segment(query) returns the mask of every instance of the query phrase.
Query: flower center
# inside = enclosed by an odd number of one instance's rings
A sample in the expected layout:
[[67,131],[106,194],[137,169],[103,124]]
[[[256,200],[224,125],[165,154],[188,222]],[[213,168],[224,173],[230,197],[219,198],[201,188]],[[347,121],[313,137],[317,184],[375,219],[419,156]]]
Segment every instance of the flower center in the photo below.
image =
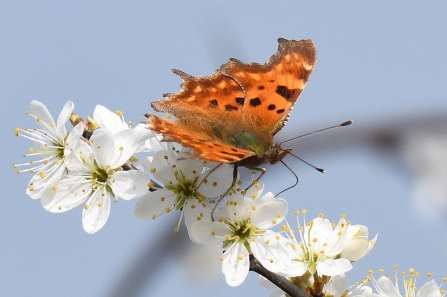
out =
[[108,181],[109,175],[105,169],[98,167],[97,166],[93,172],[92,170],[92,179],[95,180],[100,183],[104,183]]
[[248,218],[239,222],[227,222],[232,232],[227,238],[227,239],[224,243],[224,247],[228,247],[237,241],[241,242],[247,249],[251,253],[249,241],[253,237],[262,234],[266,231],[257,229],[255,226],[250,223],[250,218]]
[[169,185],[165,186],[165,188],[172,191],[176,194],[177,198],[176,206],[176,210],[182,209],[186,202],[191,199],[195,199],[201,202],[205,201],[206,197],[196,190],[197,187],[198,177],[195,177],[193,180],[187,179],[182,175],[176,172],[175,174],[177,182],[175,185]]
[[[106,191],[112,196],[115,197],[115,196],[111,187],[110,188],[109,180],[115,171],[111,169],[107,170],[103,168],[97,164],[96,160],[93,161],[93,163],[87,162],[86,159],[85,155],[81,155],[81,159],[86,166],[90,169],[90,173],[92,184],[93,184],[92,189],[94,191],[101,187],[105,187]],[[115,169],[118,170],[120,169]]]

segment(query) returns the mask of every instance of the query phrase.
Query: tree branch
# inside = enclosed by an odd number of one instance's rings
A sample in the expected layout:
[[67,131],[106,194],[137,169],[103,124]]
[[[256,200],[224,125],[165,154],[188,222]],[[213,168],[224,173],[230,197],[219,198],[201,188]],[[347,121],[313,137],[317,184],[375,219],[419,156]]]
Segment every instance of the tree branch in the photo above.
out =
[[270,271],[263,267],[261,263],[252,255],[250,255],[250,266],[249,270],[257,273],[261,275],[277,286],[279,288],[292,297],[310,297],[305,292],[284,277]]

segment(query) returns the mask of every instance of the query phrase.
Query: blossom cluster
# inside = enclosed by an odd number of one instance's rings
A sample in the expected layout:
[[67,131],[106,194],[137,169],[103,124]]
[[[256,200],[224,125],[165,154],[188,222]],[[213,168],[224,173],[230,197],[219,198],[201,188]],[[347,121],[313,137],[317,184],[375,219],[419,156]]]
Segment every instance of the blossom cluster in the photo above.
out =
[[[253,180],[251,188],[241,189],[242,182],[238,175],[235,180],[232,164],[223,164],[188,158],[190,151],[176,143],[162,142],[162,137],[149,130],[146,124],[141,123],[133,127],[123,119],[122,112],[112,112],[103,106],[97,105],[92,116],[85,121],[74,113],[74,104],[67,101],[56,122],[43,103],[32,100],[29,114],[40,127],[32,129],[15,129],[16,134],[32,140],[33,146],[25,157],[36,158],[25,163],[12,165],[18,173],[29,172],[33,175],[25,192],[33,199],[40,199],[42,206],[50,212],[61,213],[82,205],[82,224],[85,231],[92,234],[103,228],[111,212],[111,204],[119,199],[128,200],[140,197],[135,206],[134,215],[141,220],[153,220],[166,213],[178,212],[180,220],[173,230],[178,231],[183,221],[191,239],[196,244],[218,244],[222,246],[222,271],[229,286],[237,286],[244,281],[249,271],[251,257],[255,258],[268,270],[286,278],[310,295],[347,296],[348,289],[344,274],[352,268],[352,262],[358,261],[370,251],[376,242],[377,235],[370,240],[367,226],[353,225],[342,216],[337,224],[333,224],[321,215],[307,223],[305,219],[306,211],[296,212],[296,216],[303,215],[303,221],[297,220],[297,229],[293,230],[287,221],[288,204],[286,200],[275,196],[270,192],[263,194],[264,186]],[[367,285],[348,293],[352,296],[370,294]],[[74,127],[67,131],[68,121]],[[378,288],[383,283],[380,279],[376,283]],[[281,291],[274,293],[279,296],[285,294]]]
[[[135,153],[142,149],[141,142],[148,138],[150,132],[141,125],[131,129],[118,115],[99,105],[94,110],[93,117],[86,123],[73,113],[74,107],[73,102],[67,102],[63,108],[56,123],[44,104],[37,101],[31,101],[31,111],[26,113],[37,121],[39,128],[31,129],[15,129],[17,135],[21,135],[33,141],[33,145],[26,157],[40,157],[39,161],[32,159],[28,163],[16,164],[12,167],[19,168],[29,165],[28,169],[17,169],[18,173],[27,171],[34,174],[29,183],[26,192],[32,199],[40,199],[43,207],[50,212],[59,213],[67,211],[83,204],[82,222],[85,232],[94,233],[102,229],[110,214],[111,208],[111,200],[115,201],[119,198],[127,200],[143,195],[147,192],[150,179],[146,174],[133,166],[130,161]],[[66,124],[69,120],[73,123],[74,127],[71,131],[67,131]],[[127,166],[130,170],[123,170]]]
[[[402,271],[402,283],[400,286],[396,272],[398,268],[396,264],[393,268],[395,272],[394,283],[388,275],[383,275],[377,279],[373,277],[373,272],[369,270],[369,274],[361,284],[356,286],[355,289],[351,290],[347,296],[384,297],[415,297],[413,296],[422,297],[445,297],[445,290],[440,288],[447,279],[446,277],[444,277],[440,286],[434,279],[430,279],[432,273],[427,273],[427,278],[426,283],[419,288],[416,285],[416,281],[420,274],[412,268],[409,269],[408,278],[406,278],[406,273]],[[367,285],[372,282],[372,287]],[[382,268],[379,272],[383,274]],[[401,293],[401,289],[403,289],[403,293]]]

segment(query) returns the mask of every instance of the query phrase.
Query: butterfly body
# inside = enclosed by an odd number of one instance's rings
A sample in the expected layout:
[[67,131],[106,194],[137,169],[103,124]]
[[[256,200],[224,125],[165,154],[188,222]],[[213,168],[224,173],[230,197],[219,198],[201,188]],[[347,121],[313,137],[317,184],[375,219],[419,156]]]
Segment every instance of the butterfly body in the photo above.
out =
[[173,122],[151,114],[146,114],[149,128],[164,135],[164,141],[174,141],[192,149],[190,157],[216,162],[229,163],[250,168],[254,168],[264,163],[276,163],[283,159],[292,149],[282,149],[278,144],[273,144],[273,137],[285,124],[314,67],[316,60],[316,50],[311,40],[288,40],[280,38],[278,50],[267,63],[243,63],[233,58],[221,66],[213,75],[204,77],[195,77],[177,70],[172,70],[183,79],[182,88],[178,93],[165,95],[166,99],[157,100],[151,104],[155,111],[171,113],[177,118]]

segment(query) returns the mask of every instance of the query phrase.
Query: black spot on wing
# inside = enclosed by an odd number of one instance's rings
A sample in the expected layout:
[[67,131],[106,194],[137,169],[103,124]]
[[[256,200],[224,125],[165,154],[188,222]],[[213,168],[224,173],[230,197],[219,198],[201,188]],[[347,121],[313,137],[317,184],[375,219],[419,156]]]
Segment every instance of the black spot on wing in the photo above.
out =
[[285,86],[278,86],[275,92],[284,98],[288,101],[290,101],[294,96],[298,90],[296,89],[289,89]]
[[254,107],[256,107],[260,105],[261,103],[261,101],[259,97],[254,97],[256,98],[250,99],[250,105]]
[[236,103],[240,105],[244,105],[245,101],[245,98],[238,97],[236,98],[235,99]]
[[268,106],[268,110],[270,110],[270,111],[275,109],[276,107],[276,105],[275,104],[271,104],[269,105]]
[[258,90],[264,90],[265,88],[265,87],[261,85],[262,86],[258,86]]
[[238,107],[233,105],[228,104],[226,105],[225,106],[225,110],[228,111],[238,110]]
[[210,108],[211,107],[217,107],[218,106],[218,102],[217,99],[213,99],[209,101]]
[[282,109],[278,109],[280,110],[277,110],[277,114],[280,114],[284,112],[286,110]]

